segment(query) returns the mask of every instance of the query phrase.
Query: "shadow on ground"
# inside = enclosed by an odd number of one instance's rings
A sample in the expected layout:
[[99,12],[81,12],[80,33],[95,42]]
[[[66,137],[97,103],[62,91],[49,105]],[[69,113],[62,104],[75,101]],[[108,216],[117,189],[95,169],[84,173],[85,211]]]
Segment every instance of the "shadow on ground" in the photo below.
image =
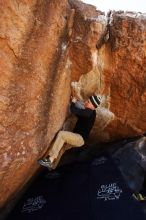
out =
[[146,219],[144,212],[145,210],[145,202],[142,203],[133,197],[133,192],[125,181],[112,156],[119,148],[123,148],[128,143],[135,142],[139,137],[132,139],[127,139],[116,142],[108,143],[106,144],[100,143],[90,146],[84,146],[84,148],[72,149],[66,152],[63,156],[56,170],[49,172],[47,168],[43,168],[41,173],[32,183],[29,188],[18,202],[13,210],[6,219],[8,220],[12,219],[27,220],[31,219],[42,220],[83,220],[110,220],[108,219],[117,220],[129,220],[130,217],[134,220],[141,220]]

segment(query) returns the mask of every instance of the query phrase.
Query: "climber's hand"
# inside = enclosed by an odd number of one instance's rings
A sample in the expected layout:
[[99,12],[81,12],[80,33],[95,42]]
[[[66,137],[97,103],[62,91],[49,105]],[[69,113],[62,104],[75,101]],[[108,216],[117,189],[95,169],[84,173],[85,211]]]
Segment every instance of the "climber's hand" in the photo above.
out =
[[75,103],[77,102],[77,98],[76,97],[72,97],[71,95],[71,100],[74,104]]

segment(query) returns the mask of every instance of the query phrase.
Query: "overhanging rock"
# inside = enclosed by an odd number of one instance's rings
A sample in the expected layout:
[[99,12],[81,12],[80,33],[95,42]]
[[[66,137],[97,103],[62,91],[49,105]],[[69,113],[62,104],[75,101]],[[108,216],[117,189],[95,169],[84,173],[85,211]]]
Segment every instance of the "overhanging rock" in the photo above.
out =
[[22,1],[1,2],[0,12],[0,57],[0,95],[0,165],[0,207],[4,206],[6,202],[13,198],[24,185],[34,174],[38,170],[37,159],[43,156],[55,136],[67,120],[69,115],[68,111],[71,88],[71,82],[73,82],[75,92],[83,99],[85,99],[94,92],[102,94],[103,98],[102,102],[102,106],[97,112],[97,120],[91,136],[91,141],[109,141],[122,138],[140,135],[146,131],[146,64],[145,60],[146,56],[146,18],[144,14],[136,13],[113,12],[106,16],[102,12],[96,11],[95,7],[84,4],[80,1],[70,1],[64,0],[44,1],[32,0],[28,2]]

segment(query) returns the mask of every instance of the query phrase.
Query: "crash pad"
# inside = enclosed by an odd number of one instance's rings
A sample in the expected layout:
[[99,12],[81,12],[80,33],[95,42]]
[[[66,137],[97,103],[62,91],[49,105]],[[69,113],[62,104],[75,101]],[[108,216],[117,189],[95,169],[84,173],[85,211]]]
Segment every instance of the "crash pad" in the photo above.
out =
[[129,189],[116,165],[113,160],[109,155],[103,154],[98,157],[85,161],[79,163],[62,166],[54,171],[49,172],[45,167],[44,172],[34,181],[28,190],[18,203],[13,211],[9,214],[8,220],[12,219],[19,220],[28,220],[32,219],[39,220],[124,220],[142,220],[146,219],[145,215],[140,204],[132,195],[133,192]]

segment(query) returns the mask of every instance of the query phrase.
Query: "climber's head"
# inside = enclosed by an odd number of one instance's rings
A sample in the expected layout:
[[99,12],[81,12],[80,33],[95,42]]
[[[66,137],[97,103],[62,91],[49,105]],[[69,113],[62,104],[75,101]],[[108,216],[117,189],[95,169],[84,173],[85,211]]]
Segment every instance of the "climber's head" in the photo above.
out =
[[84,104],[85,108],[89,108],[93,110],[97,108],[97,106],[98,108],[101,102],[101,97],[96,95],[92,95],[92,97],[91,95],[87,101],[86,100]]

